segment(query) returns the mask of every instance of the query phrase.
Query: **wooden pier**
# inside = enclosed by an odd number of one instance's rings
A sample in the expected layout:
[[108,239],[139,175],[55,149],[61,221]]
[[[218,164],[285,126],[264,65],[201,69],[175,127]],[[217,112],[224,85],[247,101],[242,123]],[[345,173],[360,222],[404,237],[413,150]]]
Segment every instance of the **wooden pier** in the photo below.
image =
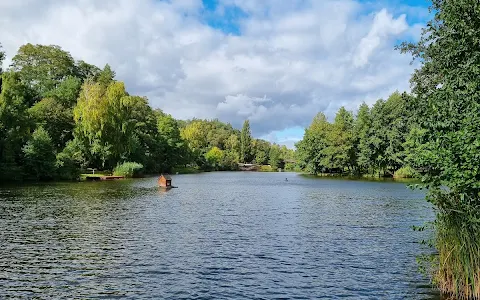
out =
[[86,180],[89,181],[99,181],[114,180],[123,179],[126,177],[122,176],[110,176],[104,175],[106,176],[86,176]]

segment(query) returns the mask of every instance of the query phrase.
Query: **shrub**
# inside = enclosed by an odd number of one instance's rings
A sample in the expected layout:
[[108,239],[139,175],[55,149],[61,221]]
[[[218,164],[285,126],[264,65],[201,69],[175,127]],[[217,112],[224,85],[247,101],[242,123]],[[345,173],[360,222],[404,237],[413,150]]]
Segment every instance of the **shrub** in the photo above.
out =
[[269,165],[261,165],[258,171],[263,172],[274,172],[277,170],[275,170]]
[[137,177],[141,177],[143,174],[144,167],[142,164],[134,162],[125,162],[116,166],[113,172],[113,175],[118,176],[123,176],[127,178]]
[[51,139],[47,131],[42,127],[38,127],[33,133],[30,139],[23,148],[25,164],[25,170],[28,175],[33,177],[38,180],[53,179],[56,169],[55,160],[56,162],[56,157]]
[[418,177],[418,173],[410,166],[405,166],[401,168],[394,173],[394,178],[416,178]]

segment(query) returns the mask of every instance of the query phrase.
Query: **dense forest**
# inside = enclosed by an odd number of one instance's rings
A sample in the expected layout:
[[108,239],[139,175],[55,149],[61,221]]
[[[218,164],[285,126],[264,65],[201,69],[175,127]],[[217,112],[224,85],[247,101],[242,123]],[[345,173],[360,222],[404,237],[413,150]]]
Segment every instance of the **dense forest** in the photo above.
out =
[[313,174],[326,173],[348,174],[355,175],[412,177],[418,174],[409,164],[412,154],[411,150],[416,144],[418,129],[411,108],[413,97],[405,93],[394,92],[387,100],[380,99],[370,108],[365,102],[360,106],[356,115],[342,107],[338,111],[332,124],[323,113],[317,114],[310,125],[305,131],[303,139],[296,144],[298,163],[301,169]]
[[[125,162],[148,173],[170,172],[176,166],[189,166],[204,170],[236,170],[239,162],[269,164],[273,170],[283,166],[284,159],[293,158],[293,151],[266,141],[252,138],[248,120],[244,124],[242,132],[218,120],[177,120],[158,109],[153,109],[145,97],[130,95],[126,90],[124,83],[115,79],[115,73],[108,64],[101,68],[83,61],[75,61],[68,52],[56,46],[26,44],[20,47],[7,70],[0,70],[0,181],[30,179],[37,180],[60,179],[75,179],[89,168],[101,170],[113,170]],[[0,49],[0,67],[6,54]]]

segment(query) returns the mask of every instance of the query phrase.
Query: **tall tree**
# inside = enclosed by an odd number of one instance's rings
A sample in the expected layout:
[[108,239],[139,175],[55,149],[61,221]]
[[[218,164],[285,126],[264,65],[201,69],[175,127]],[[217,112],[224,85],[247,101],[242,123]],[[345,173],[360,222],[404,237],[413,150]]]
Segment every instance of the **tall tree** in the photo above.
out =
[[98,72],[96,81],[102,85],[104,86],[108,86],[114,79],[116,75],[114,71],[111,68],[109,64],[106,64],[103,70],[99,72]]
[[39,98],[43,97],[48,92],[52,90],[61,82],[69,76],[75,76],[75,62],[69,53],[63,50],[58,46],[50,46],[26,44],[20,47],[17,54],[12,58],[12,69],[18,73],[23,82],[35,90]]
[[334,122],[330,128],[327,135],[327,146],[323,151],[328,161],[327,166],[340,169],[348,168],[350,170],[354,169],[356,165],[356,158],[354,145],[353,132],[354,125],[353,114],[345,109],[344,107],[341,107],[337,113]]
[[170,115],[162,113],[158,115],[157,121],[157,125],[159,136],[162,142],[162,171],[170,171],[174,167],[186,163],[188,156],[186,143],[182,139],[180,135],[180,131],[174,118]]
[[240,156],[241,160],[245,163],[251,161],[252,151],[252,141],[249,119],[245,120],[242,128],[240,142]]
[[38,180],[47,179],[52,179],[55,175],[55,165],[56,157],[52,141],[48,134],[48,132],[41,127],[38,127],[32,134],[31,138],[23,148],[23,150],[25,157],[25,167],[26,172]]
[[36,103],[29,111],[30,114],[38,126],[42,126],[48,133],[53,145],[55,149],[59,152],[64,148],[67,142],[73,138],[73,131],[74,127],[73,112],[70,107],[66,107],[53,98],[46,98]]
[[78,99],[82,84],[82,82],[79,78],[71,76],[67,76],[64,81],[60,82],[55,89],[51,90],[45,94],[45,98],[52,98],[54,99],[65,107],[69,108],[73,108],[76,104]]
[[28,87],[21,83],[18,74],[11,72],[6,72],[1,75],[2,79],[2,89],[0,95],[0,178],[5,179],[17,176],[16,171],[19,166],[21,148],[28,138],[31,128],[33,127],[27,110],[28,106],[30,94]]
[[82,60],[80,60],[76,62],[75,71],[76,69],[75,76],[84,81],[88,79],[97,80],[99,75],[102,70],[96,66],[89,64]]
[[428,188],[430,201],[437,207],[436,232],[436,245],[439,254],[434,276],[441,290],[462,299],[480,298],[480,233],[479,221],[480,217],[480,169],[478,165],[480,149],[480,82],[480,48],[478,47],[480,39],[480,2],[476,0],[432,0],[432,10],[435,16],[427,24],[418,43],[404,43],[401,47],[402,52],[409,52],[421,62],[421,67],[415,70],[411,80],[416,98],[414,109],[418,114],[419,126],[422,130],[420,137],[423,141],[414,161],[414,166],[426,172],[423,181]]
[[331,129],[331,125],[328,121],[324,113],[318,113],[314,118],[311,124],[305,131],[304,138],[296,144],[297,152],[297,158],[299,161],[299,165],[308,172],[315,175],[323,171],[328,167],[325,150],[328,145],[327,136],[328,133]]
[[357,157],[357,163],[360,169],[360,173],[366,172],[371,164],[372,153],[369,144],[369,133],[372,121],[370,115],[370,110],[367,104],[364,101],[360,106],[358,112],[355,122],[355,135],[356,141],[355,141]]

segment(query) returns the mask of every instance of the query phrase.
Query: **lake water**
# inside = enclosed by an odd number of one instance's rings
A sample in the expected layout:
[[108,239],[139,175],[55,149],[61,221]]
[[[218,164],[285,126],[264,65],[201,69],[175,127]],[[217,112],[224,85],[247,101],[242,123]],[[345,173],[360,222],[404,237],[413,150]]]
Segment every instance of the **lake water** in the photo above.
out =
[[422,192],[409,190],[403,183],[356,181],[308,178],[291,173],[267,173],[220,172],[192,175],[173,175],[173,185],[179,188],[168,191],[159,190],[155,178],[105,182],[38,184],[0,187],[0,298],[46,298],[205,299],[441,299],[417,270],[416,255],[430,251],[418,243],[427,233],[413,231],[411,227],[433,219],[434,215]]

